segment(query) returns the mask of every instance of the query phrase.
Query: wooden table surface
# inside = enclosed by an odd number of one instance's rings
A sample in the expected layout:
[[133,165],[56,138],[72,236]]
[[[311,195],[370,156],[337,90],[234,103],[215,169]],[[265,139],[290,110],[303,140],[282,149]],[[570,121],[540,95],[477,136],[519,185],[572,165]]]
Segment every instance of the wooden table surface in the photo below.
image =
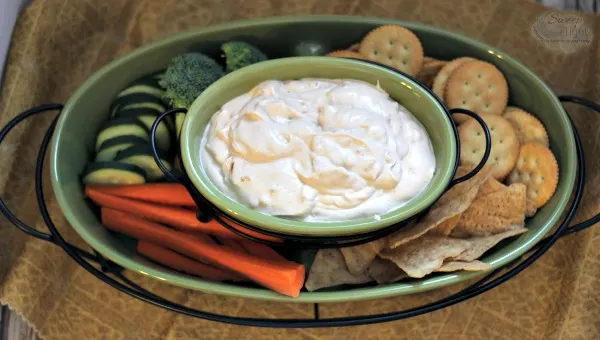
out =
[[[2,306],[0,313],[0,340],[36,340],[40,339],[32,328],[18,315],[12,311],[6,306]],[[600,0],[527,0],[530,1],[536,1],[545,5],[559,9],[576,10],[587,12],[597,12],[600,8]]]
[[0,314],[0,340],[36,340],[40,339],[35,332],[20,316],[13,312],[6,306],[2,306]]

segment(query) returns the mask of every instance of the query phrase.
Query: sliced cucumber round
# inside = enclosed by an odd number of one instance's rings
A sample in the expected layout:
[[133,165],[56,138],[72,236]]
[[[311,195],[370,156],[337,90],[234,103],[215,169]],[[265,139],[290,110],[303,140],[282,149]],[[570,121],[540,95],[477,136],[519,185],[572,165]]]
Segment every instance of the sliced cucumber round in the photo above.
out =
[[152,78],[157,81],[158,85],[162,88],[159,83],[160,81],[163,77],[166,71],[167,70],[161,70],[159,71],[158,71],[153,74],[152,73]]
[[101,129],[97,136],[95,150],[99,151],[101,145],[106,141],[113,138],[121,136],[133,136],[143,138],[147,143],[149,140],[149,130],[144,123],[143,123],[135,117],[120,117],[108,121]]
[[159,115],[166,111],[167,106],[163,103],[164,104],[159,104],[148,102],[144,103],[137,103],[129,104],[122,106],[113,112],[113,115],[120,111],[126,110],[139,109],[153,110],[157,116],[158,115]]
[[[171,142],[172,138],[171,131],[166,122],[164,120],[158,125],[156,135],[157,145],[163,150],[169,150],[171,146]],[[157,117],[157,116],[152,114],[146,113],[141,113],[131,110],[124,110],[116,113],[116,117],[134,117],[141,121],[148,129],[150,131]]]
[[128,94],[117,98],[111,103],[110,112],[114,113],[128,105],[143,103],[151,103],[162,106],[164,108],[165,105],[162,99],[150,94],[144,93],[131,93],[133,94]]
[[160,86],[159,82],[162,78],[165,72],[165,70],[160,70],[153,73],[147,75],[131,83],[129,86],[141,85],[145,85],[153,87],[158,89],[165,90]]
[[163,94],[164,96],[164,91],[160,88],[158,88],[144,84],[137,84],[129,87],[120,92],[117,96],[117,99],[128,95],[137,94],[146,94],[151,95],[162,100]]
[[83,175],[83,183],[88,184],[119,185],[125,185],[144,184],[146,181],[146,174],[144,170],[136,165],[116,162],[93,162],[87,166]]
[[[153,156],[152,147],[147,144],[134,145],[116,154],[115,161],[116,161],[128,164],[133,164],[145,170],[147,179],[150,181],[154,181],[163,178],[164,174],[156,162]],[[166,156],[164,154],[158,153],[164,165],[170,170],[172,169],[172,165],[166,160]]]
[[[157,117],[165,111],[159,112],[150,108],[141,107],[137,108],[132,108],[122,109],[115,112],[115,117],[133,116],[137,116],[144,115],[146,116],[151,115]],[[163,120],[174,135],[175,132],[175,128],[171,115]]]
[[147,144],[148,142],[143,138],[135,136],[119,136],[107,140],[102,143],[96,156],[95,160],[96,162],[105,161],[112,161],[115,157],[118,152],[123,150],[131,146],[138,144]]
[[[156,132],[156,143],[159,148],[163,150],[170,150],[171,144],[171,132],[167,125],[162,121],[158,126]],[[143,123],[148,127],[149,131],[151,131],[152,126],[156,120],[155,116],[142,115],[137,117]]]
[[144,107],[136,107],[132,108],[123,108],[115,112],[115,117],[127,116],[148,115],[158,116],[164,112],[159,112],[159,111],[152,108]]

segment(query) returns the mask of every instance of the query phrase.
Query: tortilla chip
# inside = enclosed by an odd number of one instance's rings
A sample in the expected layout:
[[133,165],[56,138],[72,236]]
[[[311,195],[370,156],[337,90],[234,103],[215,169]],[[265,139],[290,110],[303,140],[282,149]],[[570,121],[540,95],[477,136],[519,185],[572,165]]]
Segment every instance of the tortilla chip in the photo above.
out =
[[356,284],[365,283],[371,281],[371,278],[363,274],[359,275],[353,275],[349,272],[343,257],[339,249],[320,249],[317,253],[310,269],[307,281],[305,282],[305,286],[308,291],[313,291],[323,288],[346,284]]
[[455,261],[449,261],[444,263],[436,272],[452,272],[461,270],[472,271],[480,271],[489,270],[492,266],[489,264],[477,260],[469,262]]
[[508,187],[507,186],[496,179],[490,176],[483,184],[479,190],[478,195],[478,197],[486,196],[487,195],[504,189]]
[[[388,237],[389,241],[388,243],[390,248],[395,248],[419,237],[449,220],[454,219],[465,211],[469,207],[476,196],[480,186],[484,183],[491,174],[493,166],[485,165],[480,172],[470,179],[456,185],[441,196],[419,223],[413,227],[400,229],[392,234]],[[444,227],[443,233],[450,233],[454,227],[450,221]]]
[[370,263],[374,260],[376,256],[386,245],[386,238],[382,238],[368,243],[350,247],[340,248],[346,264],[350,273],[356,275],[364,273]]
[[[496,164],[486,164],[476,175],[469,179],[456,185],[442,195],[436,204],[442,204],[453,201],[471,191],[475,188],[478,190],[487,180],[491,175]],[[460,177],[468,172],[468,166],[460,166],[457,170],[455,177],[456,178]]]
[[453,260],[460,261],[464,261],[468,262],[479,258],[487,251],[492,248],[498,243],[502,240],[511,237],[522,234],[528,230],[521,225],[519,226],[512,226],[512,229],[506,231],[495,235],[483,237],[475,237],[467,239],[466,240],[471,243],[467,250],[457,256],[453,258]]
[[369,266],[366,270],[366,274],[373,279],[379,284],[390,283],[395,282],[408,277],[408,275],[398,267],[395,263],[391,261],[380,257],[376,257]]
[[449,235],[456,226],[460,219],[462,215],[463,214],[459,214],[457,215],[452,217],[446,220],[437,226],[438,227],[434,230],[436,234],[437,233],[444,235]]
[[441,267],[445,259],[457,257],[470,247],[470,242],[466,240],[458,239],[440,235],[426,234],[408,243],[392,249],[384,249],[379,256],[392,261],[410,277],[421,278],[428,274],[433,272]]
[[475,199],[467,210],[462,215],[456,226],[452,231],[452,235],[457,237],[474,236],[486,236],[496,234],[513,228],[514,225],[524,224],[526,203],[526,186],[520,182],[509,186],[503,189]]
[[527,217],[531,217],[535,215],[537,211],[537,208],[534,201],[527,199],[526,202],[525,216]]
[[423,65],[416,76],[416,79],[421,82],[426,86],[431,87],[434,79],[437,75],[443,66],[444,67],[448,62],[446,61],[438,60],[433,58],[424,59]]

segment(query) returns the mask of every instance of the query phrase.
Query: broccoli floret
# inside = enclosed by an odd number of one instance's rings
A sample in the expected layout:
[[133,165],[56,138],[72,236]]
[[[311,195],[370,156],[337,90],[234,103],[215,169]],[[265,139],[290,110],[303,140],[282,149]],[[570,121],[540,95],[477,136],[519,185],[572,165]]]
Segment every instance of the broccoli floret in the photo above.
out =
[[226,65],[226,72],[232,72],[243,67],[256,63],[267,60],[267,56],[256,47],[247,43],[240,41],[230,41],[222,44],[221,48],[224,53]]
[[159,83],[165,90],[165,100],[172,106],[176,108],[188,108],[197,97],[208,87],[214,82],[224,75],[223,69],[216,61],[201,53],[191,52],[174,57],[171,62]]

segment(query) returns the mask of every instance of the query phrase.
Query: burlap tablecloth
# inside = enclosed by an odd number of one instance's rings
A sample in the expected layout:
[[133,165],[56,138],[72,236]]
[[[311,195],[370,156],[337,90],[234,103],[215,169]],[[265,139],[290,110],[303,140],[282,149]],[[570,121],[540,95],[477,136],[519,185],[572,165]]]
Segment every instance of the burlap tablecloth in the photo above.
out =
[[[599,339],[600,335],[600,229],[586,231],[559,241],[543,258],[514,279],[482,296],[443,310],[407,320],[371,326],[309,330],[285,329],[277,330],[231,326],[186,317],[145,304],[116,291],[88,274],[56,247],[27,236],[0,217],[0,300],[19,312],[47,339],[236,339],[269,338],[304,339],[441,338]],[[477,0],[288,0],[157,0],[135,1],[109,0],[37,0],[23,12],[15,30],[0,100],[0,126],[26,107],[49,102],[64,102],[83,81],[106,62],[145,43],[194,26],[203,26],[237,19],[285,14],[329,13],[387,17],[418,21],[443,27],[487,42],[518,58],[544,79],[556,93],[568,93],[600,100],[600,21],[598,17],[580,14],[595,35],[592,43],[574,51],[553,51],[532,36],[529,29],[546,7],[521,1]],[[46,116],[19,127],[0,147],[0,189],[9,206],[27,222],[42,229],[34,196],[33,168],[40,138],[50,119]],[[147,287],[175,300],[199,308],[235,315],[312,317],[312,305],[269,303],[195,293],[136,276]],[[569,107],[584,137],[589,171],[586,197],[579,218],[589,216],[599,209],[599,117],[590,112]],[[431,301],[450,292],[445,289],[419,295],[364,302],[321,305],[321,316],[327,317],[390,311]],[[57,223],[70,241],[81,242],[65,223],[49,189],[48,198]]]

